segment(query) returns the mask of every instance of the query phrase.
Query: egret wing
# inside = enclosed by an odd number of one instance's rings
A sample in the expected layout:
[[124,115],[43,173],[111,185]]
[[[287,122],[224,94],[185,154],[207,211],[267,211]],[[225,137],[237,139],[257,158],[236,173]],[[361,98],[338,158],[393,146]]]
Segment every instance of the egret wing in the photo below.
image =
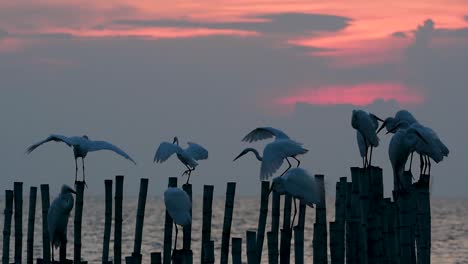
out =
[[189,197],[186,192],[178,188],[172,188],[167,189],[164,193],[164,200],[166,208],[170,215],[173,219],[175,223],[184,226],[191,223],[191,219],[190,210],[192,205]]
[[104,141],[90,141],[88,142],[87,143],[87,147],[89,152],[103,150],[108,150],[112,151],[121,156],[131,161],[135,164],[137,163],[125,152],[121,149],[114,145],[108,142]]
[[365,157],[366,155],[367,150],[367,146],[364,138],[362,134],[357,130],[356,129],[357,145],[358,143],[359,152],[361,157]]
[[249,143],[273,137],[280,138],[288,139],[289,137],[283,132],[281,130],[270,127],[260,127],[253,130],[245,136],[242,140],[243,141],[249,142]]
[[30,146],[26,151],[27,154],[29,154],[41,145],[50,141],[62,142],[68,145],[69,146],[71,146],[77,143],[77,137],[68,137],[61,135],[55,134],[51,134],[50,136],[43,140]]
[[307,205],[313,207],[313,204],[317,204],[320,203],[320,194],[319,190],[318,185],[313,176],[305,170],[301,168],[295,168],[288,171],[288,173],[284,175],[285,179],[285,186],[286,192],[294,197],[304,200]]
[[185,149],[185,152],[193,158],[193,159],[198,160],[203,160],[208,158],[208,152],[205,148],[198,144],[192,142],[188,142],[189,147]]
[[181,153],[182,151],[182,149],[177,145],[167,142],[162,142],[159,146],[155,154],[154,158],[154,162],[156,162],[160,163],[166,161],[169,157],[175,153]]

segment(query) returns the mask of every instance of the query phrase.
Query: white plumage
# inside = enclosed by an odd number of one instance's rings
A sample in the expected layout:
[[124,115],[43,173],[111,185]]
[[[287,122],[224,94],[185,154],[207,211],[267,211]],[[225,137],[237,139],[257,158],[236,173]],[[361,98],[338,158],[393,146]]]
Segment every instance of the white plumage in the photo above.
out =
[[176,234],[174,246],[174,250],[176,249],[177,241],[178,230],[177,225],[185,226],[190,225],[192,221],[191,212],[192,202],[191,204],[190,198],[186,192],[178,188],[173,187],[169,187],[164,193],[164,200],[166,209],[173,220],[176,230]]
[[62,142],[66,144],[70,147],[73,147],[73,151],[75,160],[75,181],[77,181],[77,174],[78,170],[77,159],[82,157],[83,181],[85,182],[84,162],[84,158],[87,156],[88,152],[103,150],[107,150],[112,151],[136,164],[136,162],[126,153],[122,150],[116,146],[108,142],[104,141],[97,141],[89,140],[88,136],[78,136],[68,137],[61,135],[55,134],[51,134],[48,138],[30,146],[27,150],[27,154],[29,154],[37,148],[43,144],[51,141]]
[[72,209],[74,205],[74,199],[72,193],[76,192],[70,187],[66,185],[63,185],[61,191],[61,192],[57,198],[55,198],[49,208],[47,217],[48,225],[48,230],[51,244],[52,248],[52,260],[54,257],[54,248],[58,248],[62,243],[67,243],[67,228],[69,216]]
[[[372,157],[372,151],[374,147],[378,147],[379,141],[376,131],[378,127],[378,121],[383,121],[373,114],[366,112],[362,110],[353,110],[352,115],[351,124],[353,128],[357,130],[357,135],[358,145],[360,152],[361,157],[365,156],[364,162],[364,166],[370,166]],[[369,160],[367,159],[368,149],[370,148]],[[365,148],[365,153],[363,156],[361,149]],[[361,142],[364,141],[364,143]]]
[[208,152],[205,148],[198,144],[191,142],[187,142],[188,146],[186,149],[182,149],[179,145],[178,137],[174,137],[173,143],[166,142],[162,142],[159,146],[155,154],[154,158],[154,162],[161,163],[165,161],[174,154],[176,154],[178,158],[188,169],[181,174],[183,175],[188,174],[187,184],[189,181],[191,173],[198,165],[198,160],[203,160],[208,158]]
[[289,167],[280,175],[282,175],[291,168],[291,164],[288,158],[290,157],[294,159],[298,162],[297,167],[300,163],[296,156],[304,154],[308,152],[301,144],[291,139],[283,132],[277,129],[268,127],[262,127],[260,128],[256,128],[244,137],[243,141],[251,142],[272,137],[275,137],[275,140],[266,145],[263,151],[263,158],[255,148],[245,148],[234,160],[234,161],[249,152],[253,152],[258,160],[261,161],[260,175],[260,179],[263,180],[270,178],[281,166],[285,159],[288,163]]
[[407,110],[399,110],[395,115],[395,117],[389,117],[384,120],[381,126],[378,130],[377,133],[385,127],[388,133],[395,133],[394,129],[397,125],[400,122],[405,121],[408,125],[412,125],[414,123],[418,123],[417,119]]

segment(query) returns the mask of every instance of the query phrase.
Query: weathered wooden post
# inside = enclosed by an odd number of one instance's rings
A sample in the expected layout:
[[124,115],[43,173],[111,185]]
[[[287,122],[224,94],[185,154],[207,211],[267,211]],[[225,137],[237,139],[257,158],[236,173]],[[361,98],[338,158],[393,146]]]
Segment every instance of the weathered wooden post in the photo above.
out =
[[140,186],[137,211],[136,219],[135,232],[134,247],[132,255],[136,260],[137,264],[141,263],[142,258],[141,251],[142,235],[144,222],[145,212],[146,201],[147,197],[148,183],[149,182],[148,178],[141,178],[140,181]]
[[257,251],[258,263],[261,263],[261,260],[263,248],[265,233],[266,223],[268,212],[268,208],[269,188],[269,181],[262,181],[261,186],[261,192],[260,211],[258,223],[256,242],[257,244]]
[[418,263],[424,263],[422,264],[430,263],[431,247],[431,226],[430,191],[429,192],[430,184],[430,175],[421,175],[416,186],[417,206],[418,210],[417,213],[418,233],[419,237],[418,242],[418,254],[417,252]]
[[283,264],[289,264],[290,262],[290,250],[292,233],[291,228],[291,215],[292,197],[288,194],[284,195],[285,199],[284,201],[283,216],[283,227],[280,232],[281,236],[280,247],[280,263]]
[[81,263],[81,236],[82,218],[84,194],[84,189],[85,185],[84,182],[77,182],[75,183],[76,187],[76,198],[75,207],[74,230],[74,263]]
[[304,232],[305,222],[306,206],[305,202],[301,201],[299,204],[299,210],[298,223],[294,228],[294,237],[295,243],[294,241],[295,255],[295,262],[296,264],[300,264],[304,263]]
[[396,245],[395,238],[395,207],[393,203],[390,198],[385,198],[384,201],[385,205],[382,218],[383,220],[383,236],[384,252],[384,256],[383,263],[395,263],[396,261],[395,256],[396,258],[395,245]]
[[122,248],[121,250],[122,242],[122,230],[123,214],[122,210],[123,198],[123,190],[124,176],[119,175],[115,177],[116,186],[115,184],[115,198],[114,225],[114,264],[121,264],[122,260]]
[[233,237],[232,240],[232,264],[242,264],[242,238],[237,237]]
[[268,250],[268,263],[271,264],[278,264],[278,258],[279,254],[278,249],[278,233],[277,233],[273,231],[269,231],[271,232],[267,232]]
[[330,237],[329,244],[330,248],[331,264],[339,263],[339,261],[338,254],[339,256],[338,247],[338,239],[339,235],[338,228],[338,222],[334,221],[330,222],[329,223],[329,227]]
[[33,259],[34,236],[34,227],[35,219],[36,203],[37,191],[37,187],[30,187],[29,205],[28,222],[27,243],[27,256],[26,260],[27,260],[26,264],[32,264],[34,260]]
[[[345,227],[347,200],[347,177],[340,177],[340,181],[336,185],[335,213],[335,222],[336,230],[334,243],[335,242],[335,251],[330,250],[332,257],[332,264],[333,262],[333,254],[337,263],[343,264],[345,259]],[[332,242],[331,235],[331,227],[330,230],[330,243]]]
[[[188,225],[183,226],[183,248],[186,261],[185,263],[192,263],[193,261],[193,254],[191,250],[191,237],[192,225],[190,224]],[[182,189],[187,193],[189,197],[191,202],[192,202],[192,185],[190,184],[183,184]],[[192,206],[190,209],[190,214],[192,217]]]
[[357,242],[358,244],[358,240],[359,232],[358,233],[359,223],[358,205],[357,188],[354,194],[355,184],[356,186],[354,177],[352,180],[353,181],[346,184],[346,239],[346,248],[345,252],[346,256],[346,264],[353,264],[358,263],[357,257],[359,252]]
[[47,220],[48,210],[50,205],[49,186],[48,184],[41,184],[40,186],[41,190],[42,210],[42,238],[43,254],[43,258],[42,260],[44,264],[49,264],[50,262],[50,239],[48,229],[48,218]]
[[358,168],[359,178],[359,187],[358,185],[359,192],[360,216],[360,222],[361,226],[360,233],[360,241],[359,246],[362,247],[363,252],[362,259],[364,264],[369,263],[369,256],[370,254],[368,241],[369,237],[368,232],[368,220],[370,204],[369,199],[370,177],[370,168]]
[[212,240],[208,240],[204,245],[204,253],[205,251],[204,259],[202,263],[211,264],[212,264],[215,262],[214,253],[214,241]]
[[228,264],[229,252],[230,233],[231,231],[232,219],[234,204],[235,193],[236,187],[236,182],[227,182],[227,186],[224,217],[222,236],[221,249],[221,255],[220,264]]
[[314,224],[313,245],[313,255],[314,263],[318,263],[325,264],[328,262],[327,251],[327,226],[326,211],[325,192],[324,175],[318,174],[320,175],[315,175],[315,179],[319,187],[321,201],[316,207],[316,223]]
[[14,182],[14,208],[15,230],[15,253],[14,258],[16,264],[22,264],[22,235],[23,237],[22,228],[22,222],[23,216],[22,218],[23,202],[23,182]]
[[397,204],[399,211],[399,238],[400,258],[400,262],[404,264],[407,263],[411,263],[411,223],[410,208],[411,188],[412,174],[408,171],[404,171],[403,176],[402,183],[405,188],[404,190],[399,190],[398,195]]
[[355,263],[362,263],[367,264],[367,239],[365,235],[364,229],[362,225],[362,208],[361,204],[362,198],[361,199],[360,189],[362,189],[362,184],[359,182],[365,179],[361,177],[362,168],[356,167],[351,167],[352,184],[351,207],[350,212],[351,216],[350,223],[350,233],[353,237],[352,243],[354,243],[353,248],[355,250],[354,254],[350,252],[346,255]]
[[3,246],[2,263],[5,264],[9,264],[10,243],[11,227],[11,223],[13,211],[13,200],[14,192],[11,190],[6,190],[5,193],[5,202],[4,219],[3,240]]
[[202,264],[205,258],[204,256],[205,252],[204,246],[206,242],[207,244],[211,239],[211,228],[212,210],[213,194],[214,186],[212,185],[204,185],[203,198],[203,206],[202,211],[203,209],[202,223],[201,254],[201,262]]
[[150,255],[150,263],[153,264],[160,264],[162,263],[161,256],[161,252],[152,252]]
[[255,264],[259,263],[258,260],[257,253],[258,255],[256,244],[256,232],[254,231],[249,230],[247,231],[246,232],[246,237],[247,257],[247,263],[250,264]]
[[[172,250],[172,239],[173,221],[166,209],[165,219],[164,232],[164,239],[163,258],[163,262],[164,264],[168,264],[171,262]],[[177,187],[177,178],[175,177],[170,177],[168,181],[168,187]]]
[[108,179],[104,181],[105,187],[105,224],[103,240],[103,246],[102,263],[105,264],[110,264],[109,257],[109,247],[111,231],[112,219],[112,189],[113,181],[109,179]]

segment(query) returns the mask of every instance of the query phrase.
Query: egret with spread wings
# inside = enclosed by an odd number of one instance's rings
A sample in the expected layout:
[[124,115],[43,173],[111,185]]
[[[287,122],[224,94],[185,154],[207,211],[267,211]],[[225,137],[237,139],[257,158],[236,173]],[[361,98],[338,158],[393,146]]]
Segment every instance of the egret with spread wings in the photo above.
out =
[[78,136],[68,137],[61,135],[55,134],[51,134],[48,138],[30,146],[27,150],[27,154],[29,154],[37,148],[43,144],[52,141],[58,142],[62,142],[73,148],[73,150],[75,161],[75,183],[77,180],[78,166],[77,161],[78,157],[82,159],[82,171],[83,181],[85,184],[85,171],[84,158],[87,156],[88,152],[103,150],[107,150],[112,151],[136,164],[136,162],[126,153],[122,150],[116,146],[108,142],[104,141],[96,141],[90,140],[88,136]]
[[166,142],[162,142],[159,146],[155,154],[154,158],[154,162],[161,163],[165,161],[174,154],[176,154],[178,159],[186,166],[187,170],[184,171],[182,175],[188,174],[187,183],[188,184],[192,172],[198,165],[198,160],[204,160],[208,158],[208,152],[205,148],[198,144],[191,142],[187,142],[188,146],[186,149],[182,149],[179,145],[178,137],[174,137],[173,143]]

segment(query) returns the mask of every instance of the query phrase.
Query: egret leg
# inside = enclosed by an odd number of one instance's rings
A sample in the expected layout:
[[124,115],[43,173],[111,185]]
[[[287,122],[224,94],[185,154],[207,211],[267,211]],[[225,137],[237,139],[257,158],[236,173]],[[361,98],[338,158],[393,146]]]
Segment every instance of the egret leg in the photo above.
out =
[[372,154],[373,150],[373,146],[371,146],[370,149],[370,153],[369,158],[368,167],[371,167]]
[[292,166],[289,160],[287,159],[289,158],[285,158],[288,163],[288,168],[279,176],[283,176],[291,167]]
[[88,188],[85,180],[85,171],[84,158],[82,158],[82,164],[83,178],[83,182],[86,188]]
[[429,176],[431,173],[431,162],[429,156],[425,156],[427,157],[427,160],[428,172],[427,172]]
[[188,175],[188,176],[186,184],[189,184],[189,180],[190,180],[191,173],[194,169],[191,170],[190,169],[187,175]]
[[297,212],[296,198],[293,198],[294,206],[294,211],[293,218],[291,224],[291,231],[292,229],[293,228],[295,219]]
[[363,167],[363,169],[366,165],[365,157],[362,157]]
[[364,138],[365,147],[366,147],[365,157],[364,166],[363,168],[366,168],[368,165],[368,156],[369,148],[367,142],[368,141]]
[[175,228],[176,232],[175,237],[174,249],[172,255],[172,257],[173,259],[177,246],[178,230],[177,224],[174,223]]
[[420,175],[423,175],[424,173],[423,169],[424,167],[424,162],[422,154],[420,154]]
[[54,263],[54,247],[53,243],[51,248],[52,252],[52,263]]
[[300,160],[299,160],[294,156],[291,157],[297,161],[297,167],[301,166],[300,165]]
[[414,152],[411,152],[410,162],[409,171],[411,171],[412,165],[413,156]]

